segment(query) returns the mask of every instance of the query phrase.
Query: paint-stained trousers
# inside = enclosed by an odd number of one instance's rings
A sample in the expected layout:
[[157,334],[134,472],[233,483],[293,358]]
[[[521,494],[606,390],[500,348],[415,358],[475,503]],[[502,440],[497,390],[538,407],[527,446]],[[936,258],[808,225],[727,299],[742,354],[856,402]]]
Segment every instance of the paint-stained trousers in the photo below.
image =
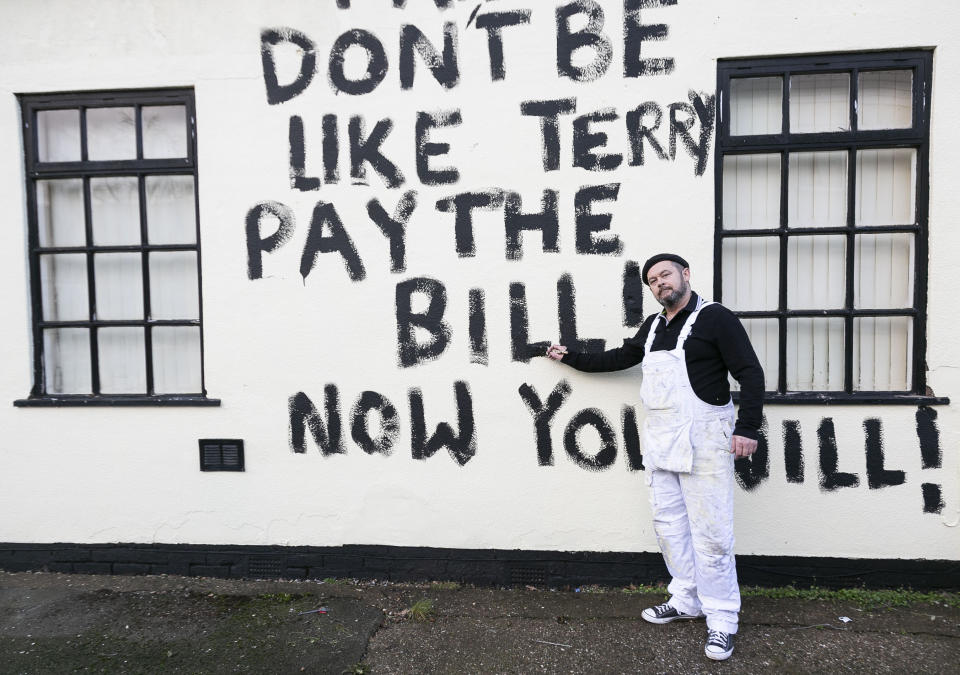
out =
[[740,598],[735,565],[733,523],[733,455],[727,450],[720,450],[715,447],[699,448],[694,447],[692,472],[682,473],[654,469],[648,472],[649,491],[656,535],[668,570],[672,577],[668,590],[671,595],[669,604],[685,614],[705,614],[708,628],[729,633],[737,633]]

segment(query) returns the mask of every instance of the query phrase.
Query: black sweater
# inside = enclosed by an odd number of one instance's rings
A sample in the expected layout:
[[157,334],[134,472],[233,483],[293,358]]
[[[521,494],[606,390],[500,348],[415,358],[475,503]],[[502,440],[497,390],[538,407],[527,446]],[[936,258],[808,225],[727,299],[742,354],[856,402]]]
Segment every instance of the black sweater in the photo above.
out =
[[[739,411],[734,434],[757,440],[762,420],[762,407],[765,384],[763,370],[746,333],[738,318],[728,309],[717,303],[702,309],[684,345],[688,373],[693,391],[701,400],[714,405],[725,405],[730,399],[728,371],[741,387]],[[644,355],[644,347],[652,325],[656,322],[652,351],[675,349],[681,329],[697,305],[698,296],[693,292],[689,303],[667,324],[663,313],[652,315],[646,319],[635,336],[624,340],[623,346],[600,353],[568,352],[561,361],[578,370],[588,372],[606,372],[626,369],[640,363]]]

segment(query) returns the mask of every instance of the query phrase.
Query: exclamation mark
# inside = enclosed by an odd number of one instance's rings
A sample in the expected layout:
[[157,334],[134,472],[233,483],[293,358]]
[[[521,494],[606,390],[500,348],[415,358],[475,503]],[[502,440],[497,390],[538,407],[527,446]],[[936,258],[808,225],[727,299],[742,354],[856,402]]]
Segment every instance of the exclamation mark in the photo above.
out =
[[[921,451],[922,469],[936,469],[942,466],[942,453],[940,445],[939,431],[936,423],[937,413],[933,408],[926,406],[918,407],[916,415],[916,429]],[[921,486],[923,498],[923,513],[941,513],[944,506],[940,484],[924,482]]]

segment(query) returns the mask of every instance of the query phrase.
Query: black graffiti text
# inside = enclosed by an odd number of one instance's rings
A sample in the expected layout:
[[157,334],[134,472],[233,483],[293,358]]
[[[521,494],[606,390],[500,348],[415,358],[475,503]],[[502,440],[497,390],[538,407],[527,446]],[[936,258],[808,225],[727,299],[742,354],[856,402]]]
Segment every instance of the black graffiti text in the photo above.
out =
[[[457,420],[455,425],[445,421],[438,423],[429,431],[424,396],[420,388],[412,387],[408,390],[408,398],[410,421],[410,451],[413,459],[425,460],[445,448],[458,465],[463,466],[476,454],[477,437],[473,408],[473,399],[468,383],[458,380],[453,386]],[[327,384],[324,388],[323,412],[319,411],[311,398],[301,390],[288,398],[289,444],[294,453],[306,453],[308,433],[323,456],[342,454],[347,452],[343,436],[343,415],[339,391],[335,384]],[[400,419],[395,405],[382,393],[367,390],[361,393],[350,410],[349,423],[351,436],[355,444],[366,453],[372,455],[391,455],[400,435]],[[371,416],[380,420],[375,424],[371,424]]]

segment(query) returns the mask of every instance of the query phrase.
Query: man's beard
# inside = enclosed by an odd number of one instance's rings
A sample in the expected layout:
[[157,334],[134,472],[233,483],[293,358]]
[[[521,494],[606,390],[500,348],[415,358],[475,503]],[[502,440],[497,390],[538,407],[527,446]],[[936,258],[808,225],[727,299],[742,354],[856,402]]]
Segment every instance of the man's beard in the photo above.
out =
[[663,296],[657,296],[658,302],[668,310],[675,308],[676,306],[686,294],[690,287],[688,282],[684,280],[681,283],[680,287],[675,289]]

